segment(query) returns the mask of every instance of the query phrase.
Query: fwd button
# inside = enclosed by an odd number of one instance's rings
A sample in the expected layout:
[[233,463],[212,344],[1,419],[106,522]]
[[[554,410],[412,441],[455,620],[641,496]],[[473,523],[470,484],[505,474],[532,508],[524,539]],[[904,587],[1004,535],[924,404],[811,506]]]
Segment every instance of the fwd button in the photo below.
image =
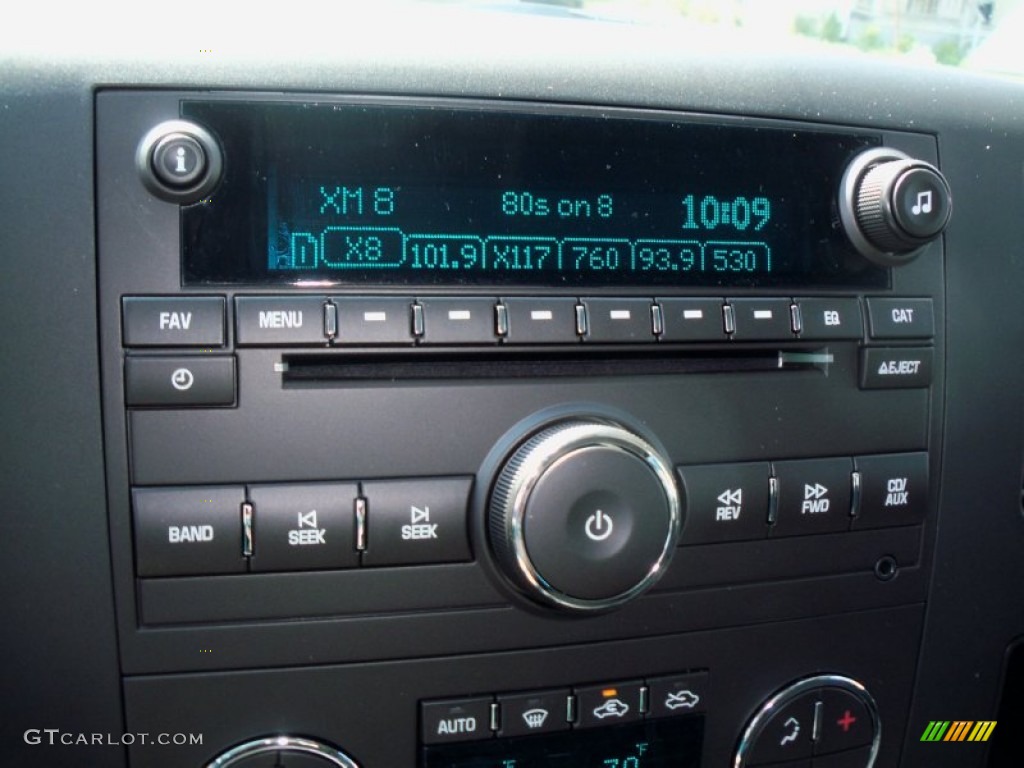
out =
[[846,531],[850,525],[852,460],[845,458],[774,462],[772,466],[778,489],[777,509],[772,530],[772,536],[782,536]]

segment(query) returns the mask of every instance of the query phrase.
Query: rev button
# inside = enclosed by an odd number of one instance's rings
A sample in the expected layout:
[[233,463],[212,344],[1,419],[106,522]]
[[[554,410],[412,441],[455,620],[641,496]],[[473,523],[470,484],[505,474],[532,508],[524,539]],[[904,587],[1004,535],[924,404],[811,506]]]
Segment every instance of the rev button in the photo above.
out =
[[677,471],[683,483],[687,513],[680,543],[685,545],[766,538],[767,534],[770,468],[767,463],[748,463],[744,464],[726,464],[680,467]]

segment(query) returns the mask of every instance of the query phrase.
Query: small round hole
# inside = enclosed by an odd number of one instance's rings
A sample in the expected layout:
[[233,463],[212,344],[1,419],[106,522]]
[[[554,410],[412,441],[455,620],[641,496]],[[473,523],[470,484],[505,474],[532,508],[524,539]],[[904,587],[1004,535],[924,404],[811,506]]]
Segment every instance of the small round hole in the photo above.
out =
[[892,579],[897,575],[898,569],[897,561],[891,556],[886,555],[880,558],[876,563],[874,568],[874,572],[877,578],[883,581],[888,581]]

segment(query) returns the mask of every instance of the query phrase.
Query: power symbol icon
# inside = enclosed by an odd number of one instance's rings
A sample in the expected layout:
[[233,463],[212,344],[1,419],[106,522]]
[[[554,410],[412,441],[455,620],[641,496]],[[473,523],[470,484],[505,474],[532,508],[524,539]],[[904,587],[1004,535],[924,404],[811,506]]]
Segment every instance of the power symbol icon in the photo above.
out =
[[605,541],[612,533],[614,525],[612,517],[606,514],[602,510],[598,510],[587,518],[585,526],[585,533],[592,541]]

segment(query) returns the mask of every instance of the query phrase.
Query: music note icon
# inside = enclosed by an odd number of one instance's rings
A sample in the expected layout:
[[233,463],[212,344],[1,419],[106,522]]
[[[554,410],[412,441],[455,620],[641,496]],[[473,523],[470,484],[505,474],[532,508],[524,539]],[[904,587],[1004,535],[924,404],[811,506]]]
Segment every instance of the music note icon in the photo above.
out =
[[918,193],[916,204],[911,208],[911,213],[916,216],[923,214],[928,214],[932,212],[932,190],[922,192]]

